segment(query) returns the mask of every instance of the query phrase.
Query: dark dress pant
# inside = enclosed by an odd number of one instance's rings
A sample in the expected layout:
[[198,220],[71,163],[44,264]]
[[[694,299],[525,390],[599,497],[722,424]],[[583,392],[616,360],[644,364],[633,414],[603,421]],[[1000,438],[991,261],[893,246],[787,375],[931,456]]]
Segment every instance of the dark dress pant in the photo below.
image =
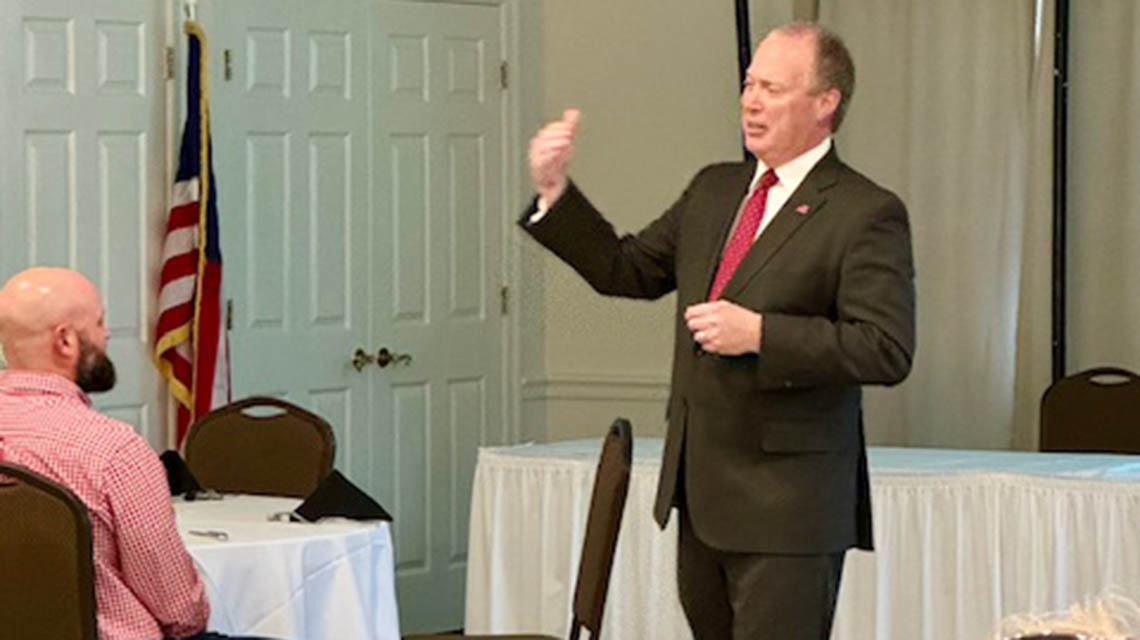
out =
[[829,640],[844,560],[844,552],[817,555],[738,553],[711,548],[696,535],[686,509],[681,506],[679,513],[678,585],[681,603],[696,640]]

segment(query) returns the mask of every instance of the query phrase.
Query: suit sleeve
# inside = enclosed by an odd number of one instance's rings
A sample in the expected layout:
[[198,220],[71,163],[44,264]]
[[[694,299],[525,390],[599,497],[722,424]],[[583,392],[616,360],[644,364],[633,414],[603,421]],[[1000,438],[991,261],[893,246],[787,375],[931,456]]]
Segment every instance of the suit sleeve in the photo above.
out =
[[914,272],[909,225],[905,205],[892,195],[861,218],[841,260],[835,318],[764,313],[758,373],[763,387],[797,387],[833,384],[897,384],[909,373],[915,349],[915,301]]
[[605,295],[635,298],[656,299],[676,289],[675,258],[680,219],[687,205],[691,186],[669,210],[635,235],[618,236],[613,227],[571,182],[562,196],[538,222],[531,224],[529,219],[536,209],[533,203],[520,219],[519,224],[525,231],[571,266],[598,292]]

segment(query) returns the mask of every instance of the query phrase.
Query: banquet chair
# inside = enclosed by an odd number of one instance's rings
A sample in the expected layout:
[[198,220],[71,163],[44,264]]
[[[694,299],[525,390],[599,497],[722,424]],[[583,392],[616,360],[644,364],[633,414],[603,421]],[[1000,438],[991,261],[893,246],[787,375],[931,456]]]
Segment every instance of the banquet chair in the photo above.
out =
[[1092,368],[1066,377],[1053,383],[1042,396],[1040,411],[1040,450],[1045,451],[1078,451],[1124,453],[1140,453],[1140,376],[1128,370],[1112,367]]
[[[612,565],[629,485],[633,446],[631,425],[626,419],[618,418],[613,423],[604,439],[595,477],[579,564],[578,575],[572,605],[570,640],[578,640],[583,628],[589,631],[591,640],[599,640],[602,620]],[[470,640],[557,640],[547,635],[484,635],[470,636],[451,634],[405,636],[405,640],[443,640],[447,638],[466,638]]]
[[222,492],[307,497],[331,471],[335,455],[335,439],[331,426],[322,418],[284,400],[268,397],[251,397],[214,410],[191,425],[185,444],[186,465],[201,487]]
[[25,468],[0,463],[0,636],[18,638],[49,638],[53,640],[97,640],[95,604],[93,554],[90,521],[85,507],[70,490]]

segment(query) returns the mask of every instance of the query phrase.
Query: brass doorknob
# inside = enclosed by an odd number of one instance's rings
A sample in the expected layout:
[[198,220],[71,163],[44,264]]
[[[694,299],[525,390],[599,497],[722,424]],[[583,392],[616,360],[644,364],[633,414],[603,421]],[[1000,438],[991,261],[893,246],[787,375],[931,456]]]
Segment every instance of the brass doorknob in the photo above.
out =
[[354,353],[351,362],[352,366],[359,372],[363,371],[364,367],[373,362],[376,361],[376,357],[364,351],[363,348],[358,347]]
[[412,356],[409,354],[401,354],[392,352],[386,347],[382,347],[374,358],[380,368],[385,368],[392,364],[410,364],[412,361]]

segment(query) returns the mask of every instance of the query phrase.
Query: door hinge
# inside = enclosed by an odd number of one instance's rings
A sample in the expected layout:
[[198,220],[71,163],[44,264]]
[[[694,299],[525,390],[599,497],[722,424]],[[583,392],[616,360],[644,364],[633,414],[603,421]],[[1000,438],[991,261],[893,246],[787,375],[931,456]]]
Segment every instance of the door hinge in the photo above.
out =
[[225,49],[223,53],[224,63],[224,78],[227,83],[232,80],[233,73],[232,54],[230,49]]
[[171,80],[175,78],[175,49],[171,46],[166,46],[164,50],[164,57],[165,77],[167,80]]
[[506,90],[509,86],[508,77],[508,61],[502,61],[500,65],[500,84],[502,90]]
[[233,302],[232,298],[226,300],[226,310],[225,325],[226,331],[233,331]]
[[502,315],[507,315],[509,311],[509,287],[503,285],[500,290],[500,294],[501,310]]

